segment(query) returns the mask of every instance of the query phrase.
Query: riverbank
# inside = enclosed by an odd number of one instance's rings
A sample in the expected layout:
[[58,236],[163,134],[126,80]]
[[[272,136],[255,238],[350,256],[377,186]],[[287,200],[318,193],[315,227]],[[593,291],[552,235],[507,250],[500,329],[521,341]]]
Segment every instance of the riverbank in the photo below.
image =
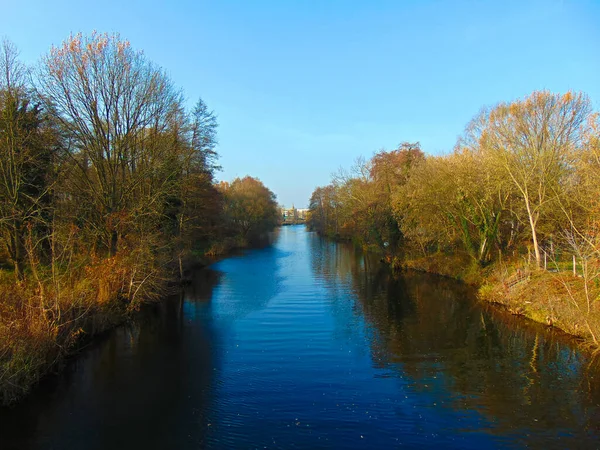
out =
[[396,258],[392,259],[392,266],[396,269],[410,269],[439,275],[459,280],[477,287],[479,300],[502,306],[515,315],[525,317],[536,322],[557,328],[574,337],[584,346],[596,350],[600,348],[600,312],[595,302],[600,296],[600,284],[596,278],[588,275],[595,272],[589,267],[587,273],[573,274],[573,270],[557,267],[552,270],[537,269],[533,267],[527,268],[515,261],[491,264],[485,267],[474,264],[467,255],[438,253],[425,257],[403,260]]
[[132,288],[131,280],[127,283],[127,278],[133,275],[122,258],[110,258],[95,262],[90,262],[69,273],[63,273],[53,278],[27,279],[17,283],[10,271],[2,271],[0,282],[0,404],[13,404],[27,394],[42,377],[53,371],[59,371],[65,358],[78,350],[83,343],[125,321],[145,297],[141,296],[134,302],[126,302],[127,284]]
[[72,271],[50,277],[51,268],[40,267],[45,276],[32,277],[15,284],[13,271],[0,270],[0,405],[9,405],[19,401],[45,376],[62,370],[66,359],[72,356],[98,336],[134,318],[143,304],[160,301],[189,281],[193,272],[247,248],[270,244],[267,238],[254,243],[240,238],[227,238],[211,244],[205,248],[189,252],[178,261],[173,261],[152,272],[145,274],[142,282],[135,272],[141,269],[129,258],[121,256],[94,261],[80,261]]
[[598,284],[582,275],[575,275],[570,271],[557,271],[553,272],[541,270],[523,271],[518,269],[511,272],[505,273],[497,269],[488,276],[479,288],[479,296],[482,300],[503,305],[514,314],[526,317],[530,319],[559,329],[579,339],[581,344],[596,351],[600,348],[600,314],[594,300],[599,298],[600,292]]
[[[600,280],[597,275],[600,271],[589,260],[585,266],[578,264],[574,275],[572,265],[555,263],[548,266],[548,270],[537,269],[534,264],[524,264],[522,259],[498,261],[484,266],[479,265],[467,253],[458,251],[451,253],[438,252],[419,257],[403,257],[391,252],[384,253],[375,246],[367,246],[353,242],[365,251],[369,251],[381,255],[381,261],[389,265],[394,270],[413,270],[437,275],[461,281],[476,288],[480,300],[499,306],[516,316],[521,316],[538,323],[553,327],[575,338],[579,344],[595,351],[600,349],[600,311],[596,302],[600,297]],[[338,236],[325,236],[337,242],[350,242],[352,239],[343,239]]]

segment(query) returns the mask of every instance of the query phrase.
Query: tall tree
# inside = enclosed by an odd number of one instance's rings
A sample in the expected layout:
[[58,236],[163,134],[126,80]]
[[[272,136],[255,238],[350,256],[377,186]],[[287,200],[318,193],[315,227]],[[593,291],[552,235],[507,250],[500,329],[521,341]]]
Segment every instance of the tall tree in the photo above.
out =
[[192,133],[191,140],[191,144],[198,162],[204,169],[212,173],[220,168],[216,163],[218,155],[215,149],[217,142],[217,131],[218,125],[217,118],[214,112],[209,109],[203,100],[199,98],[192,112],[191,119],[191,129]]
[[569,92],[563,95],[543,91],[534,93],[522,100],[500,104],[489,113],[488,122],[481,136],[482,147],[492,155],[499,169],[513,184],[526,212],[526,220],[529,225],[537,266],[541,266],[540,240],[538,235],[540,218],[550,211],[558,196],[563,192],[561,185],[565,176],[574,166],[574,156],[581,147],[582,139],[585,133],[584,127],[591,112],[590,100],[584,94]]
[[324,187],[317,187],[312,193],[309,204],[309,212],[307,220],[307,224],[310,229],[316,231],[321,234],[334,236],[338,233],[337,210],[337,197],[334,185],[329,185]]
[[394,150],[389,152],[381,151],[375,154],[370,162],[370,174],[373,193],[371,202],[374,210],[373,216],[375,241],[381,250],[385,248],[394,251],[398,250],[402,237],[398,221],[394,214],[392,204],[392,195],[407,183],[415,168],[424,162],[425,156],[418,141],[414,143],[403,142]]
[[272,230],[279,223],[279,213],[275,194],[271,191],[259,180],[249,176],[242,178],[237,178],[229,184],[225,184],[220,188],[224,191],[225,203],[225,214],[236,230],[246,239],[251,241]]
[[214,226],[214,221],[218,216],[222,206],[219,192],[213,185],[215,171],[219,169],[216,163],[218,155],[215,149],[217,142],[217,132],[218,124],[214,112],[210,111],[202,99],[199,99],[188,119],[187,132],[187,143],[183,152],[183,178],[181,182],[181,191],[179,195],[181,206],[179,219],[180,227],[180,233],[194,235],[196,239],[204,237],[211,233]]
[[94,229],[110,256],[118,251],[119,237],[124,234],[123,227],[134,210],[136,218],[146,218],[161,209],[167,189],[173,188],[173,178],[179,174],[175,154],[180,144],[173,128],[181,114],[181,95],[173,86],[164,72],[146,60],[142,53],[134,50],[116,34],[111,35],[95,33],[88,37],[78,34],[69,38],[59,47],[53,47],[40,66],[38,87],[48,106],[53,111],[70,140],[66,152],[74,170],[72,174],[73,195],[89,205],[90,216],[86,222]]
[[394,150],[390,152],[382,151],[375,154],[371,160],[370,173],[373,180],[380,185],[380,190],[386,191],[390,193],[398,186],[405,184],[408,179],[412,168],[424,161],[425,157],[419,142],[412,143],[408,142],[403,142]]

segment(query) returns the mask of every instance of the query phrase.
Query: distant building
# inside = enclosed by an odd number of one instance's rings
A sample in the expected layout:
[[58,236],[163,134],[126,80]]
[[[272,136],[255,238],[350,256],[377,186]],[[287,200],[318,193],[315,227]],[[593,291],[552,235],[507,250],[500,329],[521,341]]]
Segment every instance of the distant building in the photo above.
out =
[[280,208],[280,212],[282,219],[284,225],[288,225],[295,224],[304,223],[307,217],[309,210],[304,208],[302,209],[296,209],[292,204],[292,208],[286,209],[288,208],[282,207]]
[[303,209],[298,209],[297,211],[300,218],[305,219],[306,219],[309,211],[309,209],[305,208]]

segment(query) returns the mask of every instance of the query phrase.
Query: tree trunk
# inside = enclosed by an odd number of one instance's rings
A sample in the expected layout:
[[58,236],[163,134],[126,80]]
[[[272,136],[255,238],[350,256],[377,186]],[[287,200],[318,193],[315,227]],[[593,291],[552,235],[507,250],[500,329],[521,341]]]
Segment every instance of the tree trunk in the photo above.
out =
[[112,257],[116,255],[118,246],[118,234],[117,230],[112,230],[111,232],[111,236],[109,250],[109,257]]
[[23,259],[24,251],[22,239],[22,228],[19,222],[14,222],[12,228],[10,231],[11,236],[9,237],[10,244],[7,249],[8,249],[9,257],[12,263],[13,263],[15,276],[18,281],[22,281],[24,278],[24,263]]
[[531,229],[535,255],[536,261],[536,265],[538,269],[541,267],[541,255],[538,242],[536,228],[536,220],[534,219],[530,204],[529,199],[525,199],[526,206],[529,218],[530,225]]
[[24,267],[22,260],[18,259],[17,259],[13,261],[14,266],[15,276],[18,281],[22,281],[24,278]]

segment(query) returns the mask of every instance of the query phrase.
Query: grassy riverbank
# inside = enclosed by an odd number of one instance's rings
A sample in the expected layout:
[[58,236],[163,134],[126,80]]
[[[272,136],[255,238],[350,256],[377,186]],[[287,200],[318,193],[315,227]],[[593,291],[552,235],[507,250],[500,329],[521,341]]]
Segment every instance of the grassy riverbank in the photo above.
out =
[[520,270],[520,274],[513,266],[512,270],[498,267],[480,284],[479,293],[481,299],[506,306],[513,314],[520,315],[541,323],[558,328],[574,336],[581,338],[584,345],[596,349],[600,349],[600,313],[595,302],[600,296],[600,287],[596,279],[591,279],[588,274],[574,275],[572,271],[566,270],[547,271],[543,270]]
[[481,300],[500,305],[515,315],[522,316],[545,325],[555,327],[578,338],[583,345],[595,349],[600,348],[600,312],[594,303],[600,296],[600,284],[594,274],[598,271],[591,267],[576,267],[576,275],[568,264],[554,264],[549,270],[537,269],[532,265],[528,267],[520,261],[491,264],[482,268],[469,259],[468,255],[439,253],[421,258],[402,260],[398,258],[393,259],[392,265],[396,268],[417,270],[457,279],[478,288],[478,295]]

